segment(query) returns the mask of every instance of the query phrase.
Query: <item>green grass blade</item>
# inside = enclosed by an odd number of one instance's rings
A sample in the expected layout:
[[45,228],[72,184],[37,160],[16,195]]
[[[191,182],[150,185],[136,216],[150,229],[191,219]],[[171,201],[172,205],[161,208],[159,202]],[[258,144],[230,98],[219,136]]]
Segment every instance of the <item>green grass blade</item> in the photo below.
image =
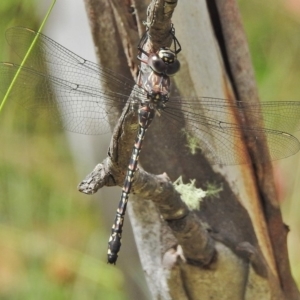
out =
[[[0,106],[0,114],[4,105],[5,104],[10,92],[11,91],[20,72],[22,67],[25,63],[33,48],[38,38],[38,35],[36,35],[26,53],[20,65],[20,67],[16,73],[12,81],[7,90]],[[42,22],[41,26],[39,27],[38,32],[41,32],[45,24],[48,19],[51,12],[56,2],[56,0],[53,0],[49,8],[45,17]]]

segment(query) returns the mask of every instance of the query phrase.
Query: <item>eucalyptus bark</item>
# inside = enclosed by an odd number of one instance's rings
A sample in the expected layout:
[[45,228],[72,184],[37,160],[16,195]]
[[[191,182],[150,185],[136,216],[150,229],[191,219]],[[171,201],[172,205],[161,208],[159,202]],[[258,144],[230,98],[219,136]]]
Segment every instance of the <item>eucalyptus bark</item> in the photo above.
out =
[[[252,149],[246,138],[240,141],[248,152],[254,164],[226,167],[211,166],[201,154],[194,155],[187,153],[185,147],[174,147],[170,141],[159,135],[162,128],[157,128],[154,121],[147,135],[140,159],[141,166],[136,174],[128,211],[146,278],[153,299],[299,299],[299,294],[290,272],[286,244],[286,228],[282,221],[274,186],[271,163],[261,164],[256,163],[256,158],[266,154],[267,148],[264,144],[257,150]],[[218,1],[179,2],[172,18],[177,2],[152,1],[146,16],[147,1],[133,1],[134,15],[129,3],[114,1],[85,0],[100,64],[125,76],[135,78],[138,70],[136,57],[139,38],[145,30],[142,20],[146,20],[151,34],[151,46],[154,51],[168,44],[171,17],[183,50],[179,57],[182,68],[173,81],[173,89],[170,99],[175,95],[194,96],[207,96],[254,103],[259,102],[248,47],[235,0]],[[136,116],[126,108],[119,119],[121,112],[116,110],[116,119],[111,121],[112,126],[116,125],[108,156],[80,185],[79,189],[83,192],[92,194],[103,186],[122,185],[136,130]],[[198,187],[202,187],[208,182],[221,184],[223,189],[218,198],[208,198],[201,203],[200,210],[189,211],[171,183],[181,175],[184,181],[195,179]],[[245,126],[259,121],[250,119],[245,112],[240,122]],[[169,135],[177,135],[170,129]]]

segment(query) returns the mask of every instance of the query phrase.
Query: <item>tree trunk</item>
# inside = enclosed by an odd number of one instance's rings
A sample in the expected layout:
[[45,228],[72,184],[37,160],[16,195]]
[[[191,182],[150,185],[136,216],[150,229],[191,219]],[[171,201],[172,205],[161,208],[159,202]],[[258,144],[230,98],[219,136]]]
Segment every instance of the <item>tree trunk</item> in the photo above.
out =
[[[258,157],[268,155],[265,144],[259,150],[253,149],[247,140],[240,140],[241,147],[246,147],[253,164],[230,166],[211,166],[203,156],[189,154],[184,147],[174,147],[171,141],[159,135],[162,128],[155,128],[155,119],[147,135],[140,159],[141,168],[135,177],[134,193],[131,197],[128,210],[145,276],[153,299],[300,299],[299,293],[290,272],[286,243],[287,230],[282,221],[274,186],[271,163],[258,164]],[[259,103],[248,47],[235,0],[217,1],[180,2],[172,19],[178,39],[183,49],[179,57],[181,69],[174,79],[170,103],[173,95],[192,96],[205,96],[228,99],[234,103],[237,99],[249,103]],[[138,68],[136,45],[145,29],[141,20],[147,20],[148,27],[163,14],[158,27],[167,32],[176,2],[152,1],[146,17],[147,0],[134,3],[135,14],[132,14],[129,4],[117,1],[85,0],[88,16],[101,65],[125,76],[136,76]],[[116,138],[112,140],[110,148],[111,156],[118,157],[118,169],[114,168],[115,183],[111,182],[107,173],[99,175],[105,169],[107,161],[97,167],[81,185],[81,189],[92,193],[104,185],[122,184],[123,175],[134,138],[134,132],[125,133],[126,144],[117,147]],[[189,211],[168,180],[175,181],[180,175],[186,183],[195,179],[197,187],[203,187],[209,182],[223,187],[218,197],[205,198],[201,203],[199,210]],[[125,111],[120,120],[111,120],[113,125],[118,123],[115,133],[127,124]],[[245,126],[258,122],[245,114],[240,123]],[[156,40],[153,32],[153,48],[157,49],[162,46]],[[167,173],[157,177],[146,172],[154,174]],[[177,133],[170,130],[171,137]],[[165,195],[160,191],[165,189]]]

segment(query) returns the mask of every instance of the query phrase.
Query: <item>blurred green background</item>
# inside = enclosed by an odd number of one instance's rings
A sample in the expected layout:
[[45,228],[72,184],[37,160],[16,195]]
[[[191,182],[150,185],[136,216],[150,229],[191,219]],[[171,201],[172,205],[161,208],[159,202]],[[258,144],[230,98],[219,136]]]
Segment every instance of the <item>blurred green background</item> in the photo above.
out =
[[[106,264],[106,246],[108,233],[103,229],[97,202],[78,193],[76,187],[79,182],[64,133],[54,126],[49,126],[47,119],[42,122],[34,119],[13,103],[7,103],[0,117],[0,299],[127,299],[124,276],[118,268],[113,268]],[[250,1],[240,0],[239,3],[250,47],[261,99],[270,100],[300,100],[300,2],[296,0],[280,0]],[[291,262],[294,276],[300,287],[300,258],[297,252],[300,247],[300,218],[299,199],[300,180],[299,155],[274,163],[277,183],[285,221],[291,228],[288,241]],[[0,61],[9,61],[14,59],[5,43],[4,34],[6,28],[18,24],[37,29],[41,21],[35,9],[34,1],[30,0],[0,1]]]
[[[80,180],[77,176],[66,137],[62,130],[54,126],[47,117],[35,118],[14,101],[8,101],[0,117],[0,299],[126,299],[124,276],[118,268],[106,264],[106,246],[110,232],[103,230],[100,210],[96,198],[85,196],[77,191],[77,186]],[[41,22],[41,13],[37,9],[37,1],[11,0],[0,2],[0,61],[16,61],[16,57],[7,46],[5,39],[5,29],[19,24],[37,30]],[[50,1],[45,1],[45,8],[49,7]]]

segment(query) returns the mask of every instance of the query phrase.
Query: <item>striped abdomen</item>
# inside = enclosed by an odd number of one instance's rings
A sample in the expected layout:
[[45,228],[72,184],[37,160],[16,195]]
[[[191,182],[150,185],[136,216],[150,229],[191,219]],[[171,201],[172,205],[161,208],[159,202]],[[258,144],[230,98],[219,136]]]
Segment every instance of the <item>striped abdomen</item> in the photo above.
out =
[[153,119],[156,111],[152,108],[150,108],[148,104],[144,104],[138,111],[139,115],[139,127],[130,159],[124,183],[123,185],[121,197],[117,211],[110,238],[108,244],[108,263],[113,264],[116,262],[121,245],[122,230],[128,199],[132,185],[134,175],[137,168],[138,160],[145,134]]

